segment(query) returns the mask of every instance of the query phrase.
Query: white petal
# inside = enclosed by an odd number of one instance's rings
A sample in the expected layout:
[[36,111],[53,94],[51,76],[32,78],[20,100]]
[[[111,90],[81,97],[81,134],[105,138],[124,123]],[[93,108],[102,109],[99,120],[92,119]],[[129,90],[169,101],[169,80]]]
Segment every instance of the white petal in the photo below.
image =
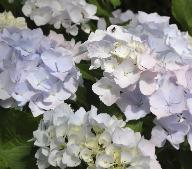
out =
[[137,144],[135,136],[135,134],[131,129],[125,128],[124,129],[116,128],[113,134],[112,139],[113,143],[117,144],[118,145],[123,145],[130,148],[135,146]]
[[45,51],[41,56],[42,59],[45,64],[54,71],[57,72],[65,72],[71,69],[73,65],[71,53],[67,50],[63,48],[58,48],[53,51],[54,50]]
[[68,168],[69,167],[75,167],[79,165],[80,165],[81,161],[80,159],[74,156],[68,155],[70,154],[65,151],[63,154],[62,160],[63,164],[66,164]]
[[164,129],[159,126],[155,126],[152,130],[151,134],[151,138],[150,140],[155,146],[160,147],[161,147],[165,144],[166,140],[166,139],[168,135],[165,131]]

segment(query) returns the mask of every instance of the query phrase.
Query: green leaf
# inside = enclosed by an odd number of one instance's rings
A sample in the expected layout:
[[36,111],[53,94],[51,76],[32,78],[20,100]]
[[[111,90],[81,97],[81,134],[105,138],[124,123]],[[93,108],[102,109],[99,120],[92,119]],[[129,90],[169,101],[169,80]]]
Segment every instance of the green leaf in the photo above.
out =
[[77,104],[79,104],[79,107],[84,106],[82,107],[89,108],[88,97],[87,98],[88,94],[87,89],[84,87],[82,87],[80,86],[77,91],[76,93],[77,97]]
[[192,160],[191,162],[192,156],[192,151],[191,153],[190,149],[186,150],[180,150],[182,149],[176,150],[169,142],[165,142],[167,143],[162,147],[160,148],[156,148],[156,153],[158,160],[160,163],[162,168],[169,169],[192,169]]
[[110,116],[114,116],[113,115],[117,117],[118,119],[122,119],[125,120],[126,118],[124,114],[123,112],[122,114],[122,112],[116,104],[114,104],[110,106],[106,106],[104,103],[100,102],[97,106],[99,110],[99,112],[106,113],[110,115]]
[[181,151],[178,153],[180,164],[181,164],[181,168],[184,169],[192,169],[192,159],[191,161],[192,157],[192,152],[188,151]]
[[106,11],[106,7],[105,9],[97,0],[88,0],[88,2],[97,6],[97,15],[99,16],[106,17],[110,17],[111,15],[111,14],[107,9]]
[[84,79],[94,82],[96,82],[96,80],[101,78],[102,76],[102,71],[100,69],[94,70],[89,70],[90,64],[88,63],[82,63],[75,65],[79,68],[83,78]]
[[11,141],[9,146],[5,148],[1,146],[0,147],[0,168],[2,169],[6,168],[17,169],[22,169],[26,168],[26,161],[28,161],[24,158],[30,155],[31,149],[32,148],[31,144],[23,143],[15,143],[15,141]]
[[133,120],[135,121],[131,121],[126,124],[126,127],[128,127],[132,129],[136,132],[141,132],[142,131],[143,121],[141,120]]
[[174,149],[167,141],[166,145],[165,145],[161,148],[157,148],[156,152],[157,158],[161,165],[162,169],[182,169],[178,158],[178,153],[176,149]]
[[176,19],[181,25],[184,29],[189,31],[192,35],[192,0],[172,0],[172,11],[173,15]]
[[110,0],[110,1],[114,7],[120,6],[121,4],[121,0]]
[[79,64],[77,65],[80,70],[80,71],[82,75],[83,79],[89,80],[94,82],[96,79],[95,78],[91,73],[89,69],[89,65],[87,64]]
[[25,111],[26,110],[21,111],[14,109],[2,109],[1,107],[0,112],[0,169],[34,169],[37,167],[36,166],[33,160],[34,160],[34,155],[35,154],[31,155],[33,143],[26,142],[28,141],[28,140],[32,138],[32,134],[35,129],[37,128],[39,119],[32,117],[32,116],[31,112]]
[[[145,117],[143,119],[142,132],[142,136],[143,134],[146,139],[150,139],[151,138],[151,134],[152,128],[156,125],[153,123],[155,116],[151,113],[149,114]],[[140,120],[142,120],[141,118]]]

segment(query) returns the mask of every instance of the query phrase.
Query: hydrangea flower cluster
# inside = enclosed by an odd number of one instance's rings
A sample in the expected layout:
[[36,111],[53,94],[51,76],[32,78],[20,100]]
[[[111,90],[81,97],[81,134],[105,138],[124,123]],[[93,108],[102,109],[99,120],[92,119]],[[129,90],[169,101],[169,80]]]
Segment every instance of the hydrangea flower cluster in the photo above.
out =
[[127,29],[113,25],[106,30],[108,31],[98,30],[90,35],[88,40],[84,45],[88,52],[88,55],[91,60],[91,65],[90,69],[96,69],[100,67],[104,72],[103,77],[92,86],[93,91],[99,96],[100,100],[108,106],[116,103],[124,113],[128,121],[140,118],[151,112],[157,117],[155,121],[157,125],[152,132],[152,139],[155,144],[160,147],[164,144],[166,139],[171,142],[174,147],[179,148],[179,144],[183,142],[186,135],[188,136],[188,142],[192,145],[191,121],[192,107],[191,82],[192,44],[192,39],[187,33],[179,31],[175,24],[169,25],[169,17],[161,17],[156,13],[148,14],[140,11],[132,20]]
[[[80,80],[80,72],[75,66],[73,59],[74,53],[71,48],[64,47],[55,41],[53,37],[51,38],[44,36],[42,31],[39,29],[33,29],[35,30],[26,29],[8,28],[3,30],[0,34],[0,47],[1,51],[0,58],[0,82],[1,80],[0,89],[0,102],[1,106],[6,107],[11,107],[16,101],[16,105],[21,107],[29,102],[29,106],[34,116],[37,116],[41,114],[46,110],[50,110],[55,108],[58,105],[62,103],[67,99],[72,99],[75,97],[75,93],[78,87]],[[71,42],[66,42],[67,45]]]
[[60,168],[73,167],[79,166],[82,160],[87,164],[89,169],[101,169],[108,168],[118,169],[122,168],[131,169],[161,169],[155,155],[155,148],[153,144],[146,140],[137,132],[136,133],[131,129],[125,126],[125,122],[109,115],[104,113],[97,114],[97,108],[92,106],[91,110],[87,112],[82,108],[74,112],[68,104],[63,103],[54,110],[46,112],[42,121],[40,122],[39,127],[33,134],[34,134],[35,145],[39,147],[39,149],[36,154],[37,162],[40,169],[45,169],[50,165],[55,166],[59,166]]
[[35,23],[38,26],[44,25],[50,23],[48,24],[54,25],[55,28],[58,29],[62,26],[67,30],[65,31],[69,33],[75,37],[78,33],[78,25],[82,24],[81,25],[82,30],[83,30],[88,33],[90,32],[90,28],[87,22],[92,19],[94,20],[99,19],[95,16],[97,8],[94,4],[89,4],[84,0],[35,0],[27,0],[24,5],[22,9],[23,12],[26,16],[31,18]]
[[0,13],[0,30],[4,29],[2,28],[11,27],[26,28],[27,28],[27,25],[25,21],[25,18],[21,17],[15,18],[11,12],[10,11],[8,12],[4,11],[6,12]]
[[104,72],[104,77],[92,86],[94,92],[99,95],[100,99],[109,106],[116,102],[124,112],[128,120],[141,118],[151,111],[154,114],[159,118],[184,111],[190,109],[186,105],[188,98],[186,96],[187,89],[190,89],[190,78],[184,75],[190,72],[190,65],[192,52],[192,48],[190,38],[187,33],[180,32],[175,25],[169,25],[169,17],[160,17],[155,13],[151,14],[147,14],[143,12],[139,12],[132,24],[131,22],[128,29],[113,25],[108,28],[107,31],[98,30],[90,35],[88,41],[84,44],[88,52],[88,55],[92,63],[90,69],[95,69],[100,67]]

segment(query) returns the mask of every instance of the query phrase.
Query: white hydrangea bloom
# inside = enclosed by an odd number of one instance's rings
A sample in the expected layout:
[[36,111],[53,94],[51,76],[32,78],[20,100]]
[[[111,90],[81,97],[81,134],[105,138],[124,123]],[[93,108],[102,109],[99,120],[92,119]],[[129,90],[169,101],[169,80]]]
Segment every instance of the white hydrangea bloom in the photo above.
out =
[[25,28],[27,28],[27,25],[25,21],[25,18],[21,17],[17,17],[16,19],[10,11],[8,12],[4,11],[6,12],[0,13],[0,31],[5,28],[10,27]]
[[[179,31],[176,25],[172,24],[169,24],[169,17],[160,16],[156,13],[148,14],[144,12],[139,12],[135,14],[127,10],[127,19],[130,15],[131,22],[127,28],[115,25],[108,27],[107,30],[96,30],[95,33],[91,33],[87,41],[83,44],[82,48],[87,50],[87,55],[91,61],[90,69],[95,69],[100,68],[104,71],[103,76],[100,80],[93,85],[93,90],[100,98],[102,102],[108,106],[116,103],[124,113],[128,120],[133,120],[141,118],[151,112],[159,118],[181,113],[188,110],[192,112],[191,100],[192,96],[191,94],[192,84],[191,78],[192,54],[192,49],[191,38],[188,33]],[[110,79],[110,83],[114,87],[106,89],[111,93],[107,95],[103,91],[106,87],[105,83],[101,83],[105,78]],[[115,98],[111,96],[112,91],[108,89],[116,89],[120,95],[115,95]],[[115,11],[113,15],[117,18],[122,15],[120,11]],[[114,19],[119,23],[120,22],[118,19]]]
[[84,31],[89,33],[90,31],[89,24],[88,26],[87,22],[92,19],[96,20],[97,18],[95,15],[97,9],[95,5],[89,4],[84,0],[72,0],[74,1],[68,0],[27,0],[24,5],[22,9],[23,12],[25,16],[30,17],[30,19],[34,20],[35,24],[38,26],[49,24],[54,25],[55,28],[58,29],[62,26],[67,30],[65,31],[69,33],[75,37],[78,33],[78,28],[77,26],[81,24],[81,27]]
[[[109,106],[117,102],[121,109],[125,112],[125,106],[120,106],[124,103],[119,102],[126,102],[125,98],[123,93],[130,90],[139,90],[134,87],[138,82],[143,71],[153,69],[156,63],[154,54],[152,52],[146,44],[140,40],[140,38],[129,33],[124,29],[120,27],[116,26],[111,26],[105,31],[97,30],[96,32],[91,34],[87,42],[84,44],[88,52],[88,55],[91,60],[92,64],[90,68],[95,69],[99,67],[104,70],[104,77],[94,84],[92,88],[95,93],[99,95],[102,102]],[[132,108],[130,106],[130,110],[125,113],[127,118],[127,120],[138,119],[144,116],[149,112],[149,108],[139,113],[139,111],[132,112]],[[146,64],[144,60],[148,58],[147,60],[151,59],[149,54],[152,54],[151,64]],[[144,100],[147,105],[148,105],[148,100]],[[145,95],[140,94],[142,98]],[[131,104],[136,101],[130,102]],[[145,104],[142,106],[147,107]],[[143,103],[141,100],[141,106]],[[120,92],[122,93],[120,96]],[[134,101],[134,95],[133,98]]]
[[49,110],[53,109],[58,105],[64,102],[65,99],[73,98],[78,87],[80,80],[80,72],[75,66],[73,59],[74,54],[70,49],[63,46],[59,44],[54,40],[47,37],[43,35],[43,32],[39,29],[35,29],[33,30],[25,29],[8,28],[3,30],[0,34],[0,47],[1,51],[0,58],[0,78],[3,83],[1,83],[0,95],[1,105],[5,107],[10,107],[6,104],[8,100],[12,99],[9,105],[11,106],[14,100],[18,106],[21,107],[28,103],[31,110],[34,116],[44,113],[45,110]]
[[82,160],[88,165],[88,168],[94,168],[98,169],[111,168],[115,169],[124,168],[128,168],[135,169],[139,168],[146,169],[162,169],[156,158],[155,151],[155,146],[147,140],[145,140],[137,131],[136,133],[131,129],[125,126],[125,122],[118,120],[115,116],[111,117],[110,115],[103,113],[97,114],[97,109],[92,106],[91,110],[88,112],[81,108],[75,112],[65,102],[56,108],[55,110],[46,112],[42,120],[39,125],[39,128],[33,133],[35,141],[35,145],[39,147],[35,157],[37,158],[37,164],[39,168],[44,169],[50,165],[62,168],[79,166]]

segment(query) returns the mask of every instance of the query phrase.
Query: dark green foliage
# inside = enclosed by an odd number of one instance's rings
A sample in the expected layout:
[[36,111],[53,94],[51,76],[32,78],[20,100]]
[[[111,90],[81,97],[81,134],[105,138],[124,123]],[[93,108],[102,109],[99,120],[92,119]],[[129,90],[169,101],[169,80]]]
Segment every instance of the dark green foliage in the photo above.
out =
[[192,35],[192,0],[172,0],[172,10],[173,14],[176,19],[181,25],[184,30],[188,30]]
[[37,128],[39,119],[34,119],[29,111],[24,111],[26,110],[21,111],[14,109],[2,109],[1,107],[0,112],[0,169],[29,169],[27,168],[32,167],[35,169],[35,163],[34,156],[32,148],[33,147],[33,143],[27,141],[33,137],[32,135],[33,131]]

